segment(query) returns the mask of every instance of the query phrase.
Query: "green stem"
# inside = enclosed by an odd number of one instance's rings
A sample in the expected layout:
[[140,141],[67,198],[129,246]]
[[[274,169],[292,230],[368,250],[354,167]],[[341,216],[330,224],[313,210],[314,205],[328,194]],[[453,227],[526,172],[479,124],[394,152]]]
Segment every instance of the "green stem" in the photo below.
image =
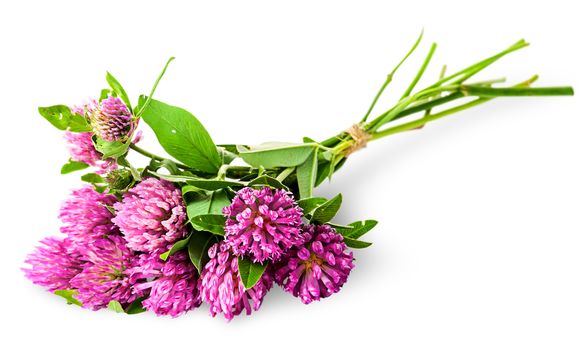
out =
[[[429,115],[419,119],[410,122],[386,129],[382,131],[373,133],[370,140],[374,140],[401,132],[412,130],[421,127],[427,123],[481,104],[500,96],[520,96],[518,95],[489,95],[487,96],[480,96],[475,100],[469,102],[443,111],[438,113]],[[570,95],[573,93],[572,88],[530,88],[529,86],[538,79],[537,74],[529,79],[510,88],[487,88],[491,90],[511,90],[515,91],[526,90],[537,90],[536,94],[544,93],[548,96],[553,95],[553,92],[557,92],[557,95]],[[522,95],[525,96],[544,96],[542,95]],[[554,91],[549,91],[549,89],[554,89]]]
[[423,74],[427,68],[435,51],[437,47],[437,43],[433,43],[424,61],[417,74],[407,89],[404,93],[401,99],[403,99],[410,95],[412,91],[421,78]]
[[362,117],[361,123],[366,121],[372,110],[376,104],[378,100],[386,88],[391,82],[395,73],[400,67],[410,56],[414,52],[418,46],[423,36],[423,29],[418,38],[408,53],[404,57],[387,76],[387,78],[379,90],[371,104],[367,112],[363,118]]
[[296,168],[294,167],[288,167],[290,168],[286,168],[278,175],[276,179],[281,182],[285,180]]
[[159,83],[161,79],[165,73],[171,61],[172,61],[176,58],[175,57],[171,57],[167,62],[164,67],[164,68],[156,80],[154,85],[146,101],[136,115],[137,118],[140,117],[150,102]]
[[450,81],[458,77],[461,77],[454,82],[456,83],[460,83],[466,80],[504,56],[508,54],[528,46],[529,44],[522,39],[517,42],[508,48],[499,53],[465,68],[449,76],[439,80],[439,81],[429,87],[436,87],[441,85],[446,82]]
[[478,86],[463,85],[461,89],[465,95],[484,97],[505,97],[528,96],[572,96],[574,93],[572,87],[536,87],[532,88],[522,87],[498,88]]
[[[141,148],[132,142],[129,147],[129,148],[146,157],[160,161],[169,160],[169,159],[156,155],[152,153]],[[176,162],[173,162],[176,166],[185,170],[189,170],[191,169],[187,166]]]

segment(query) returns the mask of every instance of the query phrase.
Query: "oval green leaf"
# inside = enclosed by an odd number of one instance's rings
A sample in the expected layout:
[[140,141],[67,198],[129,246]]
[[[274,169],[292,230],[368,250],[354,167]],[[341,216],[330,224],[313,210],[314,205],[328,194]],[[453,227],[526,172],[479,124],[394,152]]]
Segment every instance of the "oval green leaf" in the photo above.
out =
[[308,158],[300,165],[296,168],[296,172],[299,191],[299,195],[301,199],[311,197],[315,186],[317,175],[318,155],[317,148],[315,148]]
[[266,186],[271,187],[277,189],[283,189],[289,192],[289,188],[285,185],[275,178],[266,175],[262,175],[262,176],[256,178],[248,183],[248,186],[252,187],[255,186]]
[[201,273],[203,268],[209,259],[209,257],[207,253],[210,246],[213,244],[218,242],[218,237],[208,232],[194,232],[189,242],[188,247],[188,251],[190,259],[192,263],[196,268],[201,275]]
[[174,243],[170,250],[167,251],[161,254],[160,255],[160,259],[164,261],[165,261],[169,258],[168,257],[185,248],[188,244],[191,236],[191,234],[184,239],[178,241]]
[[54,294],[64,298],[67,302],[69,304],[73,304],[78,306],[82,306],[82,303],[79,301],[74,297],[78,292],[74,290],[56,290],[55,289]]
[[248,146],[238,145],[237,148],[239,155],[244,161],[254,167],[263,167],[267,169],[282,167],[292,167],[302,164],[316,147],[316,144],[308,144],[280,143],[272,142],[274,143],[266,143],[256,146]]
[[191,218],[190,221],[193,227],[197,230],[207,231],[216,235],[223,236],[225,235],[224,228],[226,219],[223,215],[217,214],[204,214],[206,215],[201,215]]
[[245,257],[238,257],[238,268],[241,279],[246,289],[249,289],[255,286],[260,279],[267,268],[267,264],[263,264],[252,262],[249,258]]
[[61,169],[61,174],[66,174],[79,170],[85,169],[89,167],[89,165],[85,163],[81,162],[74,161],[70,159],[68,163],[64,164]]
[[311,221],[322,224],[329,222],[336,214],[341,206],[342,202],[342,195],[338,194],[333,198],[317,207],[313,213]]
[[[195,116],[184,109],[166,104],[152,99],[144,109],[142,117],[147,124],[152,128],[156,135],[161,146],[172,156],[183,163],[195,169],[209,173],[217,173],[221,164],[221,160],[216,147],[207,131]],[[141,95],[139,105],[146,103],[146,98]]]

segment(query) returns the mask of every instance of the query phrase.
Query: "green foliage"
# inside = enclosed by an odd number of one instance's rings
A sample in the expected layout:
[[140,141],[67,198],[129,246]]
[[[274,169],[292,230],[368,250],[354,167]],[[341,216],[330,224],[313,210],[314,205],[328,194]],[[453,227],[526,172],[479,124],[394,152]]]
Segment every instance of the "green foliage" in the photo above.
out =
[[107,182],[99,175],[95,173],[89,173],[81,176],[81,179],[82,181],[94,184],[103,184]]
[[238,257],[238,268],[240,275],[240,277],[246,289],[249,289],[255,286],[260,279],[267,268],[267,264],[263,264],[252,262],[249,258],[245,257]]
[[222,214],[222,208],[229,205],[230,201],[227,196],[225,190],[209,191],[201,191],[194,187],[187,185],[182,188],[183,192],[183,196],[186,203],[187,213],[189,220],[200,215],[209,214]]
[[59,130],[68,130],[72,132],[87,132],[92,130],[91,127],[84,116],[72,113],[69,107],[64,105],[53,105],[55,106],[43,107],[39,107],[38,110],[43,117]]
[[224,228],[226,219],[223,215],[217,214],[206,214],[202,215],[196,216],[190,219],[191,225],[197,230],[207,231],[220,236],[225,236]]
[[263,144],[256,146],[248,146],[238,145],[237,148],[239,155],[244,161],[254,167],[263,167],[266,169],[281,167],[293,167],[302,164],[316,147],[316,145],[306,143],[300,144],[272,142]]
[[67,174],[78,170],[82,170],[88,168],[89,166],[88,164],[81,162],[73,161],[71,158],[67,163],[62,166],[61,170],[61,174]]
[[277,189],[283,189],[288,191],[289,189],[288,187],[281,182],[275,178],[266,175],[262,175],[262,176],[256,178],[248,183],[248,186],[253,187],[259,186],[263,187],[266,186]]
[[126,141],[128,142],[114,141],[108,141],[98,138],[97,138],[94,143],[96,150],[102,154],[102,159],[113,158],[118,158],[126,154],[128,150],[131,140]]
[[131,304],[127,306],[126,311],[125,309],[126,314],[132,315],[133,314],[138,314],[146,311],[146,310],[142,304],[142,302],[146,299],[145,297],[141,297],[134,300]]
[[296,170],[297,180],[299,191],[299,195],[301,199],[311,197],[315,186],[316,182],[318,163],[318,155],[317,148],[315,148],[308,158],[301,165],[297,166]]
[[358,240],[346,237],[344,237],[344,241],[348,247],[353,248],[359,249],[368,247],[373,244],[371,243]]
[[188,247],[188,251],[190,259],[192,263],[196,268],[201,275],[203,268],[209,259],[209,257],[207,253],[212,244],[216,243],[219,241],[218,237],[208,232],[198,232],[193,233],[189,242]]
[[165,261],[169,258],[168,257],[185,248],[188,246],[191,235],[190,233],[186,238],[178,241],[174,243],[170,250],[167,251],[161,254],[160,255],[160,259],[164,261]]
[[118,81],[114,77],[111,73],[107,72],[106,77],[106,79],[112,90],[126,105],[131,112],[132,110],[132,106],[128,97],[124,89]]
[[376,220],[367,220],[361,221],[354,222],[348,225],[348,228],[337,228],[338,232],[345,237],[353,239],[357,239],[359,238],[374,228],[378,223]]
[[342,195],[338,194],[333,198],[322,204],[317,207],[312,214],[311,221],[316,223],[323,224],[329,222],[336,214],[340,208],[342,203]]
[[117,301],[115,300],[111,300],[108,304],[107,308],[117,313],[125,313],[125,311],[121,304]]
[[303,209],[304,215],[304,216],[309,217],[312,215],[314,210],[318,207],[328,201],[326,200],[328,199],[321,197],[312,197],[308,198],[305,198],[298,201],[297,202],[299,206]]
[[[152,128],[156,135],[161,146],[172,156],[188,166],[206,173],[216,173],[222,163],[216,147],[207,131],[195,116],[183,109],[160,102],[153,99],[144,108],[142,117],[147,124]],[[138,105],[143,105],[146,101],[142,95]]]
[[82,306],[82,303],[79,301],[74,297],[78,292],[74,290],[55,290],[54,294],[64,298],[67,302],[69,304],[73,304],[78,306]]

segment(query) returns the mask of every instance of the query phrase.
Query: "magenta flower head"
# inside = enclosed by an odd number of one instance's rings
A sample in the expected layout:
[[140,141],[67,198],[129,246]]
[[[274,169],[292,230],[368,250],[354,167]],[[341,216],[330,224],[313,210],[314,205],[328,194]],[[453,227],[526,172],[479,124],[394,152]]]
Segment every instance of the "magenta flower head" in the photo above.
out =
[[230,206],[224,207],[223,212],[227,217],[225,229],[225,240],[236,256],[248,255],[256,262],[263,262],[267,260],[278,260],[285,250],[302,243],[302,238],[300,234],[300,227],[302,223],[302,209],[298,206],[291,194],[283,190],[274,190],[268,187],[257,189],[246,187],[237,192]]
[[98,193],[92,186],[87,186],[73,191],[71,197],[64,202],[61,208],[59,217],[65,225],[61,228],[61,232],[67,234],[72,241],[77,244],[85,244],[89,241],[112,233],[119,233],[116,227],[112,222],[113,215],[109,208],[113,206],[117,201],[114,195]]
[[165,180],[153,178],[146,178],[124,194],[122,202],[115,203],[116,216],[112,221],[119,227],[127,241],[130,248],[137,251],[148,252],[153,252],[157,250],[167,251],[173,243],[186,236],[187,230],[185,226],[186,216],[186,211],[181,192],[174,184]]
[[273,285],[273,279],[269,271],[265,272],[257,284],[250,289],[246,290],[241,280],[238,270],[238,258],[233,255],[229,247],[224,241],[211,246],[208,253],[210,259],[204,268],[198,283],[198,287],[202,300],[210,304],[210,311],[212,316],[222,312],[227,320],[231,320],[234,316],[239,315],[244,309],[247,315],[251,314],[252,310],[258,310],[262,303],[263,298]]
[[149,291],[148,296],[142,303],[147,310],[152,311],[158,315],[168,315],[176,317],[200,305],[201,301],[199,297],[197,286],[197,272],[185,251],[180,251],[169,257],[166,263],[159,259],[159,253],[143,254],[139,260],[138,265],[135,269],[142,278],[146,278],[150,281],[134,285],[135,290],[139,293],[143,293]]
[[70,283],[72,288],[78,290],[75,298],[81,302],[84,307],[96,310],[107,306],[110,301],[115,300],[124,305],[133,301],[137,296],[133,291],[130,275],[126,270],[131,268],[136,260],[133,253],[126,247],[124,239],[120,236],[111,235],[104,238],[100,238],[78,247],[78,251],[86,262],[81,272],[71,279]]
[[26,277],[35,284],[42,286],[53,292],[57,290],[71,289],[70,280],[81,271],[81,263],[80,258],[73,248],[71,240],[52,237],[43,239],[40,243],[43,245],[37,247],[33,253],[29,254],[25,262],[31,266],[30,268],[23,268]]
[[102,139],[108,141],[126,141],[128,137],[132,134],[136,126],[131,113],[128,108],[121,99],[117,97],[109,96],[98,103],[94,101],[93,105],[88,109],[88,116],[95,133]]
[[286,291],[301,299],[304,304],[308,304],[314,301],[319,300],[339,291],[347,279],[350,272],[353,268],[353,253],[349,252],[342,236],[328,225],[306,225],[303,229],[303,234],[307,242],[301,246],[292,248],[275,268],[275,280]]

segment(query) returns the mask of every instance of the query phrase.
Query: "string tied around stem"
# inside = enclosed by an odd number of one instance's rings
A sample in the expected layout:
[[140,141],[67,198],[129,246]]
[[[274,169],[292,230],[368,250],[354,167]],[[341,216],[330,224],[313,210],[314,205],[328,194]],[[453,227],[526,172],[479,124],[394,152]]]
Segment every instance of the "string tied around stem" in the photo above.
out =
[[361,149],[366,147],[367,144],[371,137],[371,136],[361,125],[357,124],[353,124],[353,125],[344,131],[351,137],[353,141],[350,147],[349,147],[344,150],[344,154],[347,158],[351,154]]

